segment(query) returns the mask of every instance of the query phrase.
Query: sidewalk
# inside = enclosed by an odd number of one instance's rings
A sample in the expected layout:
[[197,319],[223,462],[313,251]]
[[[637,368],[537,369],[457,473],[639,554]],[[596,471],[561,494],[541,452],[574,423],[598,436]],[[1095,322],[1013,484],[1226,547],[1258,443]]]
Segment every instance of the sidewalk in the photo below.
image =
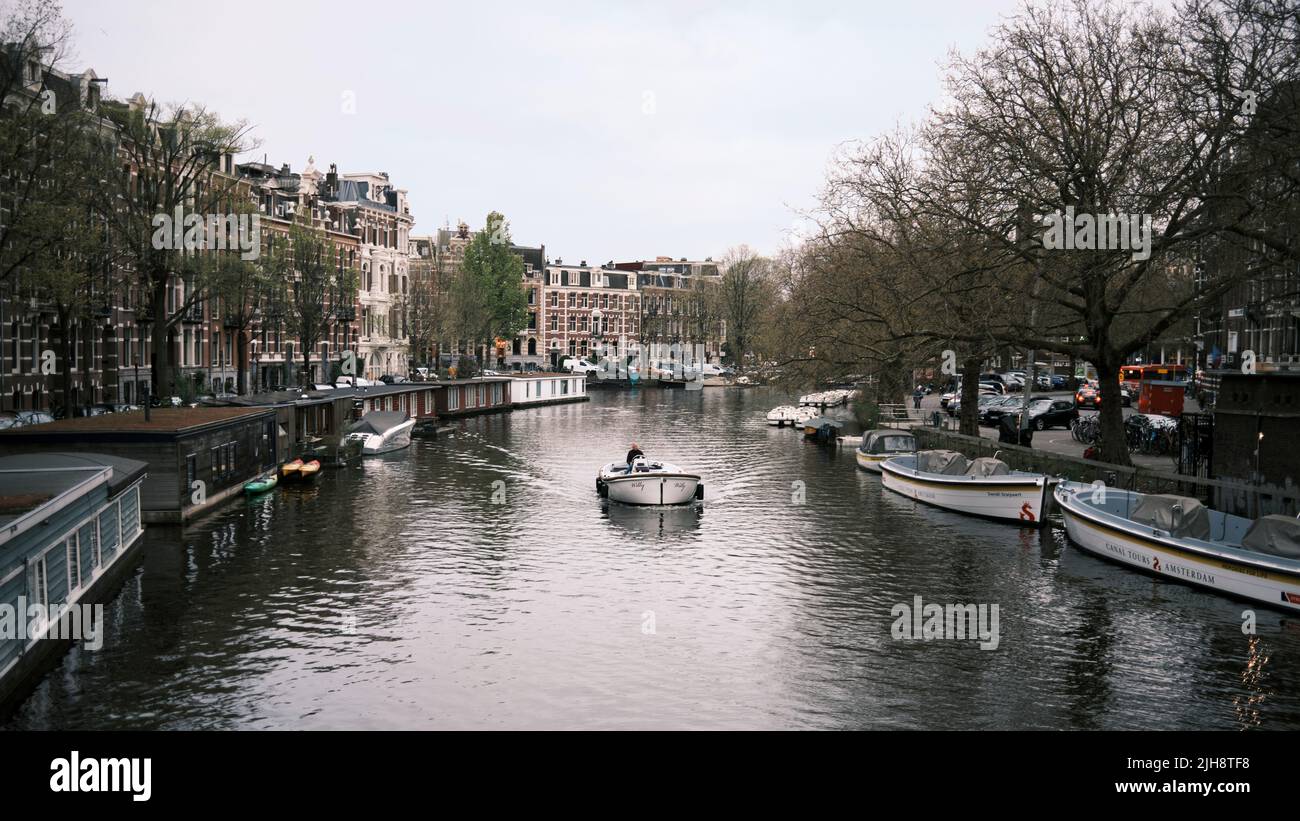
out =
[[[1034,432],[1032,448],[1082,458],[1083,451],[1087,446],[1072,437],[1070,430],[1058,428]],[[1132,453],[1129,460],[1136,466],[1162,471],[1177,471],[1176,455],[1155,456]],[[951,424],[952,418],[940,407],[939,393],[924,397],[920,414],[927,425],[934,411],[942,412],[945,424]],[[995,427],[980,427],[980,436],[997,441],[998,435]],[[1043,394],[1034,394],[1034,398],[1069,398],[1073,395],[1062,391]],[[1199,412],[1199,407],[1194,399],[1187,398],[1184,412]],[[918,412],[912,408],[909,398],[908,411],[914,417]],[[1123,413],[1127,416],[1137,411],[1126,407]],[[1080,415],[1089,415],[1096,411],[1081,410]]]

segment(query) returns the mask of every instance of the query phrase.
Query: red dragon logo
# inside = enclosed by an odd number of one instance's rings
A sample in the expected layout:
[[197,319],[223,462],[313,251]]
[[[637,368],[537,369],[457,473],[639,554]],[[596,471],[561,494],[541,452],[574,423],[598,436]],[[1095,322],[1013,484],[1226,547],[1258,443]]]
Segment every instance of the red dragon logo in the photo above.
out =
[[1032,511],[1029,503],[1025,502],[1021,507],[1019,515],[1020,520],[1028,521],[1032,522],[1036,521],[1036,517]]
[[1157,557],[1153,557],[1153,571],[1160,572],[1161,568],[1159,560],[1157,555]]

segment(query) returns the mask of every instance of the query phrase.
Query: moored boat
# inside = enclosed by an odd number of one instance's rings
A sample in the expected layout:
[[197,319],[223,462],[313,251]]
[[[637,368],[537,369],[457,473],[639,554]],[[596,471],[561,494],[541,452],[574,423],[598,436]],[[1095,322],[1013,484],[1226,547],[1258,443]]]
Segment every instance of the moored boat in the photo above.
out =
[[780,427],[788,424],[793,425],[796,419],[797,408],[789,405],[783,405],[772,409],[766,416],[767,424]]
[[313,460],[302,464],[298,471],[298,480],[302,482],[310,482],[314,480],[320,472],[321,464],[318,460]]
[[995,458],[985,457],[969,460],[962,453],[946,450],[925,450],[909,455],[895,456],[880,463],[883,485],[889,490],[930,505],[972,515],[1030,526],[1041,526],[1044,521],[1051,479],[1044,475],[1011,470],[1007,464]]
[[263,493],[272,489],[277,486],[278,480],[277,473],[272,471],[246,483],[243,488],[246,494],[253,495]]
[[367,414],[349,428],[345,441],[356,442],[361,445],[363,455],[376,455],[401,449],[409,446],[411,442],[411,432],[416,422],[403,412],[381,411],[374,411]]
[[703,486],[700,475],[686,472],[672,464],[648,460],[643,456],[637,456],[631,464],[614,462],[603,466],[598,471],[596,482],[597,493],[611,500],[632,505],[681,505],[703,497]]
[[1292,611],[1300,610],[1300,519],[1275,514],[1252,520],[1207,508],[1196,498],[1159,494],[1147,494],[1063,481],[1053,493],[1071,541],[1085,551],[1150,573]]
[[875,429],[863,434],[861,443],[855,451],[856,461],[859,467],[875,473],[881,473],[881,465],[885,460],[902,455],[916,453],[916,439],[911,433],[895,429]]
[[287,462],[280,466],[279,473],[281,479],[285,481],[290,481],[296,478],[303,464],[303,460],[299,457],[294,460]]

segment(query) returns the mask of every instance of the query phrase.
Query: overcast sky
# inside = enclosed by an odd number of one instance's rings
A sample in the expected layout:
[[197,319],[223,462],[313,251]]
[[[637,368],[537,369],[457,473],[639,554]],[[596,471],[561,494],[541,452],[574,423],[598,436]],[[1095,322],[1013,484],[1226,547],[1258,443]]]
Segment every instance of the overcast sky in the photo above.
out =
[[555,4],[495,2],[229,2],[195,5],[166,0],[64,0],[77,37],[74,70],[90,67],[109,79],[108,94],[124,98],[139,90],[164,102],[199,101],[229,119],[248,119],[269,162],[301,170],[310,154],[323,172],[332,161],[343,171],[384,171],[409,193],[418,236],[462,219],[478,228],[493,208],[507,215],[516,243],[546,245],[549,257],[565,261],[718,256],[740,242],[771,253],[786,240],[800,210],[811,207],[835,146],[919,118],[939,93],[940,64],[951,46],[969,51],[984,41],[988,28],[1017,7],[1013,0],[736,3]]

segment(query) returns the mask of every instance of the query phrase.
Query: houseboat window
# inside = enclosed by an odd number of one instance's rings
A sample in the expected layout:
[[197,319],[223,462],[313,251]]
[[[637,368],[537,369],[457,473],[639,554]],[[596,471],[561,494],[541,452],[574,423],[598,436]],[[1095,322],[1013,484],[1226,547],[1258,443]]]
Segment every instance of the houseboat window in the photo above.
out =
[[78,535],[74,533],[65,543],[66,550],[69,594],[68,598],[71,599],[71,593],[81,586],[81,575],[80,548]]
[[186,457],[186,479],[185,492],[188,493],[194,490],[193,485],[197,478],[197,454],[188,454]]
[[32,576],[30,580],[31,594],[44,607],[48,607],[48,586],[46,556],[44,554],[32,564]]

